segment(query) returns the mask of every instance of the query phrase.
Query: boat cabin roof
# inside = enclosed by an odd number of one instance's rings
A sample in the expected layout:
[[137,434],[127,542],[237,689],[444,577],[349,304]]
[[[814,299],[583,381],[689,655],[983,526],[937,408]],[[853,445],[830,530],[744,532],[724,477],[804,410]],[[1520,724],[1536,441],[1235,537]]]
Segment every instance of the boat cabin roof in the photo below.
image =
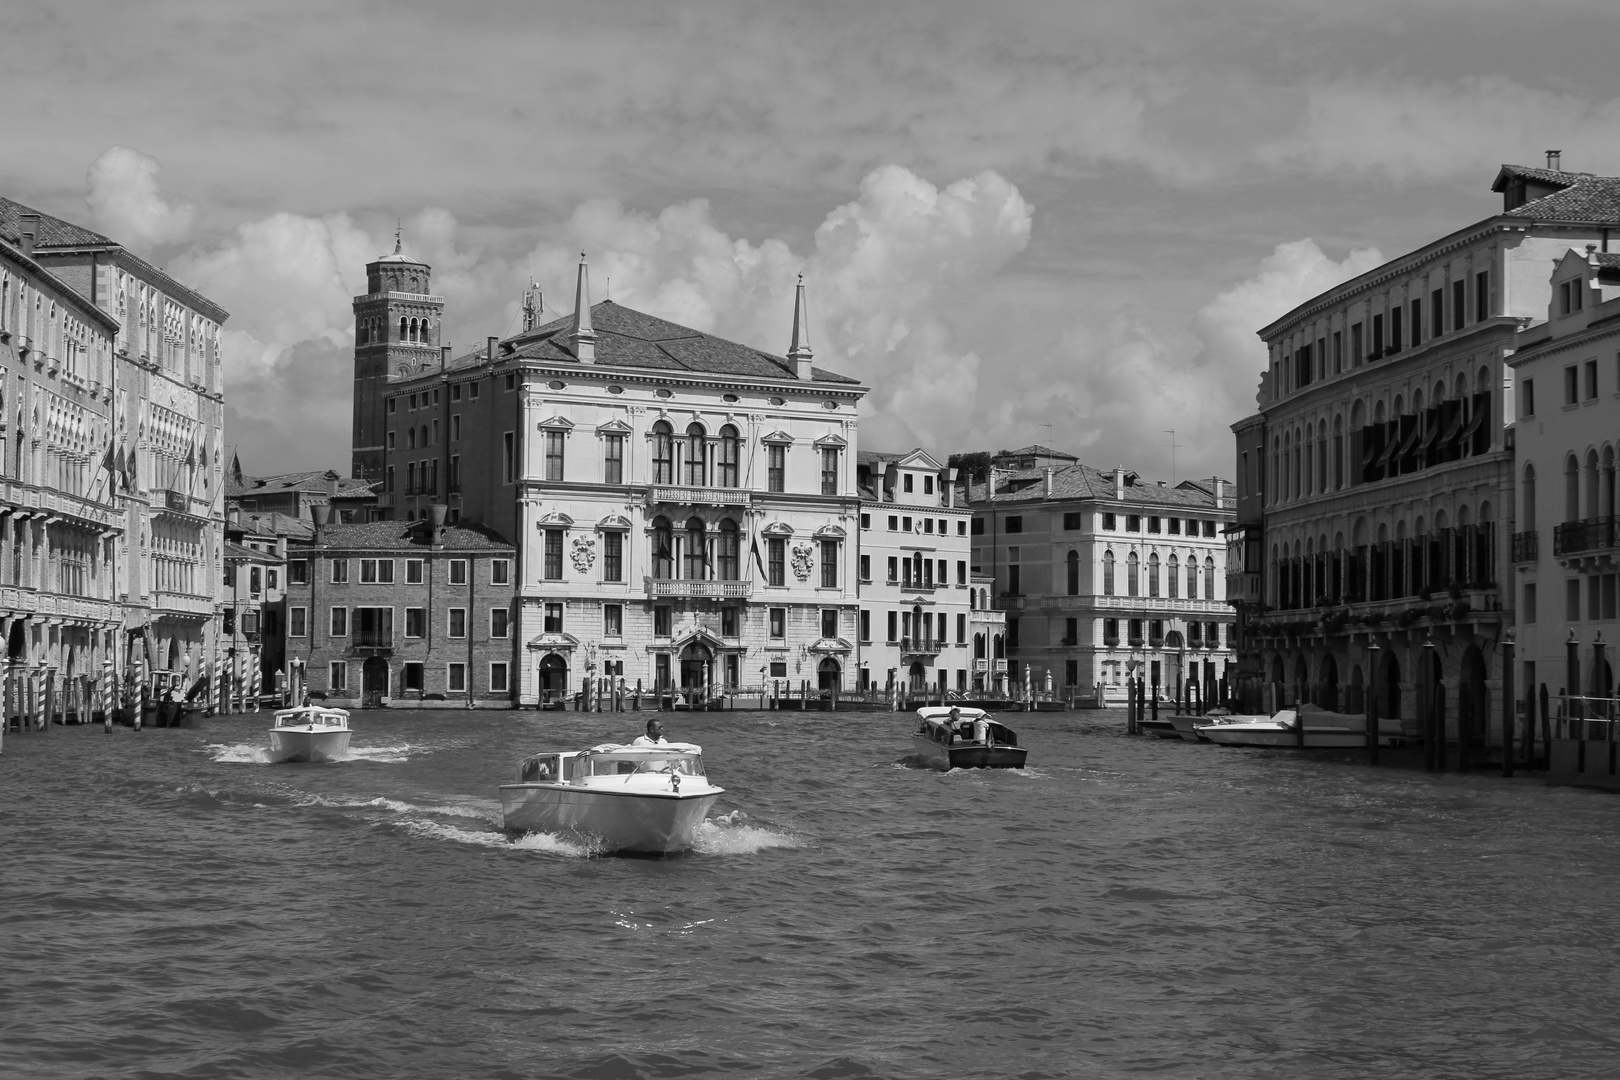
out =
[[275,727],[289,727],[310,725],[315,726],[347,726],[350,714],[344,710],[308,706],[278,711],[274,714]]
[[594,746],[580,753],[599,754],[652,755],[665,754],[702,754],[701,746],[689,743],[666,742],[659,744],[638,745],[605,743]]
[[917,713],[923,720],[943,721],[948,720],[953,709],[959,714],[959,719],[968,720],[975,720],[988,715],[984,709],[956,706],[931,706],[917,709]]

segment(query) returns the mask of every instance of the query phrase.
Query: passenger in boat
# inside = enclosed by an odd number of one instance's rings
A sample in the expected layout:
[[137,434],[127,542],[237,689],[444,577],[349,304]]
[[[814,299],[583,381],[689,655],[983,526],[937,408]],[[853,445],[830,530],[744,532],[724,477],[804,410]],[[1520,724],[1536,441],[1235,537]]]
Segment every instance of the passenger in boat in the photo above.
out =
[[646,734],[638,737],[632,742],[631,746],[646,746],[667,744],[668,740],[664,736],[661,722],[656,719],[650,719],[646,726]]
[[981,716],[972,722],[973,741],[983,745],[989,745],[989,725],[987,720]]

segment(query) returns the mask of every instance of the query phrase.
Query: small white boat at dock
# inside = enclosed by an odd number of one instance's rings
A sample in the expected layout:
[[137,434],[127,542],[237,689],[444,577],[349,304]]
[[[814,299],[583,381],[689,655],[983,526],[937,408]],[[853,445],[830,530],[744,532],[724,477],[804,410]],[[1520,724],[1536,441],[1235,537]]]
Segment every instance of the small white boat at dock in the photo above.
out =
[[1023,768],[1028,751],[1018,745],[1016,732],[991,718],[983,709],[955,706],[933,706],[918,709],[919,723],[913,735],[913,751],[926,765],[945,770],[956,768]]
[[322,762],[335,760],[347,755],[351,733],[348,711],[310,705],[277,711],[274,716],[274,725],[269,731],[270,750],[269,757],[272,762]]
[[[1309,704],[1295,709],[1284,709],[1272,716],[1227,716],[1216,722],[1195,725],[1196,735],[1211,742],[1229,746],[1302,747],[1308,749],[1343,749],[1366,747],[1366,722],[1363,716],[1331,712]],[[1393,740],[1380,724],[1380,744],[1387,744]]]
[[517,782],[500,786],[504,828],[519,832],[575,832],[598,839],[611,850],[666,854],[691,848],[698,828],[723,790],[709,782],[704,771],[701,747],[695,744],[662,742],[637,745],[603,744],[582,751],[541,753],[526,758],[519,766]]

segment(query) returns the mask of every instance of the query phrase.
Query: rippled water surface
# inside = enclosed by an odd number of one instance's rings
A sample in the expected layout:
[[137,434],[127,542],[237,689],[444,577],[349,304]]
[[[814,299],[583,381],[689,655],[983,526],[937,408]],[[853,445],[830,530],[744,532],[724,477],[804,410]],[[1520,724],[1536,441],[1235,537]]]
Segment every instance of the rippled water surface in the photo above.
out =
[[265,765],[265,716],[205,720],[198,730],[63,729],[6,739],[0,782],[0,1077],[680,1077],[725,1074],[796,1077],[1531,1077],[1609,1076],[1618,1070],[1616,797],[1516,780],[1367,769],[1347,757],[1309,758],[1124,737],[1117,714],[1009,716],[1031,753],[1028,771],[936,773],[906,766],[909,721],[894,714],[677,714],[671,735],[703,743],[711,777],[726,788],[696,852],[664,860],[600,856],[570,837],[502,834],[495,789],[525,752],[635,735],[638,715],[357,713],[352,760],[326,765]]

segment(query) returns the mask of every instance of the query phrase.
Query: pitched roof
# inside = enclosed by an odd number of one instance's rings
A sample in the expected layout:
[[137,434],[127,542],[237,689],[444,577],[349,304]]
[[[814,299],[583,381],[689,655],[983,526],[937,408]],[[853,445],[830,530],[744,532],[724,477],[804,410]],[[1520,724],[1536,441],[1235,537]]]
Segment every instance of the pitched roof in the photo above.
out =
[[[1000,482],[993,496],[986,494],[986,483],[970,483],[968,492],[973,503],[1016,503],[1086,499],[1129,502],[1214,511],[1213,495],[1195,482],[1185,482],[1176,486],[1138,483],[1125,485],[1123,501],[1115,498],[1114,473],[1078,464],[1053,468],[1052,495],[1044,495],[1045,468],[998,470],[996,476]],[[1231,512],[1230,501],[1224,510]]]
[[[609,301],[602,301],[589,308],[596,336],[595,366],[705,373],[796,382],[791,361],[763,351],[664,320]],[[525,359],[556,363],[578,363],[569,338],[574,323],[571,315],[506,340],[498,360]],[[451,360],[445,370],[449,371],[480,367],[489,362],[481,349]],[[818,368],[812,368],[814,381],[858,386],[860,381]]]
[[[322,494],[328,491],[330,470],[318,470],[266,476],[244,476],[241,486],[227,475],[226,498],[283,493],[291,491]],[[337,498],[365,497],[372,494],[376,482],[355,478],[338,476]]]
[[237,527],[244,533],[263,536],[284,536],[290,539],[307,539],[313,536],[313,523],[310,519],[298,517],[274,511],[257,513],[241,513]]
[[118,246],[110,238],[80,226],[0,196],[0,238],[20,246],[20,217],[26,214],[39,214],[40,222],[35,242],[37,247]]
[[[327,525],[322,531],[323,546],[327,549],[352,550],[422,550],[428,546],[429,523],[424,520],[408,521],[387,520],[361,523],[343,523]],[[476,522],[463,522],[442,527],[443,549],[458,551],[501,550],[515,551],[514,546],[494,530]]]
[[1491,190],[1502,192],[1512,180],[1525,180],[1557,187],[1557,191],[1529,200],[1517,207],[1503,212],[1504,217],[1551,221],[1607,223],[1620,222],[1620,177],[1503,164]]
[[1002,451],[993,457],[998,458],[1035,456],[1055,458],[1078,462],[1078,458],[1074,455],[1060,451],[1038,444],[1032,444],[1019,449]]
[[227,540],[224,546],[223,557],[226,562],[249,562],[276,563],[281,561],[275,554],[257,550],[236,542]]

